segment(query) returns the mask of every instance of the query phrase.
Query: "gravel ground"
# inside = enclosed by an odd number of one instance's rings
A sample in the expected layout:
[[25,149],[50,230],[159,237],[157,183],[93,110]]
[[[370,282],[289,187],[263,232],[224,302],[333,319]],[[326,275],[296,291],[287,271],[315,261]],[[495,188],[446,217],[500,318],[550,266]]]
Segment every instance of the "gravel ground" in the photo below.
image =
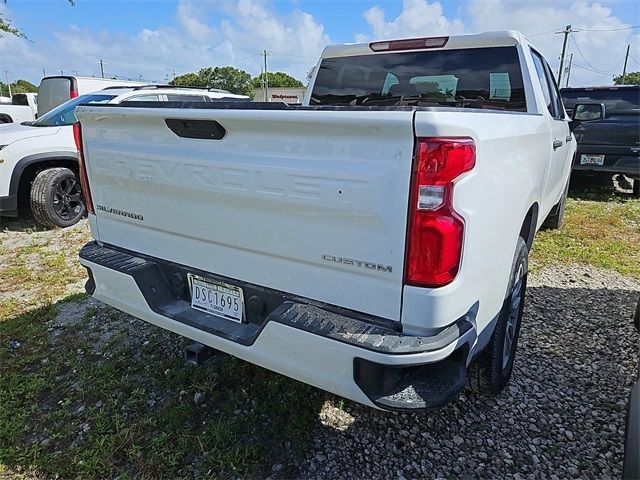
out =
[[375,411],[349,402],[341,408],[326,404],[320,414],[322,425],[316,433],[313,445],[298,471],[305,478],[359,479],[364,478],[527,478],[619,478],[621,474],[626,403],[638,362],[638,335],[632,327],[632,316],[639,294],[640,284],[616,273],[587,266],[563,266],[544,269],[530,275],[527,301],[514,373],[510,385],[499,397],[487,398],[467,392],[445,409],[429,414],[398,414]]
[[[377,411],[333,396],[320,408],[312,443],[305,446],[302,458],[291,464],[291,455],[275,446],[271,478],[365,479],[388,478],[588,478],[620,478],[622,465],[624,422],[628,394],[636,372],[639,357],[638,336],[632,326],[632,316],[640,291],[640,283],[611,271],[583,265],[557,265],[530,273],[525,314],[512,383],[499,397],[489,398],[466,392],[445,409],[429,414],[400,414]],[[128,354],[133,362],[149,362],[151,353],[180,362],[186,340],[126,315],[117,313],[92,299],[64,304],[57,317],[47,325],[52,340],[65,339],[65,331],[77,329],[93,341],[91,351],[78,351],[79,356],[89,355],[95,359]],[[0,235],[3,247],[31,246],[27,238],[32,234],[38,246],[43,233],[26,230]],[[175,389],[167,391],[150,386],[147,405],[151,410],[169,401]],[[45,251],[59,247],[68,234],[42,244]],[[207,401],[203,392],[196,392],[192,399],[196,405]],[[76,230],[56,231],[86,236],[86,226]],[[47,432],[38,432],[37,442],[50,442]],[[142,374],[137,382],[144,387],[153,380]],[[197,465],[200,459],[194,458],[193,477],[200,477]],[[69,292],[81,291],[80,282],[69,286]],[[216,416],[215,412],[208,412],[207,420]]]

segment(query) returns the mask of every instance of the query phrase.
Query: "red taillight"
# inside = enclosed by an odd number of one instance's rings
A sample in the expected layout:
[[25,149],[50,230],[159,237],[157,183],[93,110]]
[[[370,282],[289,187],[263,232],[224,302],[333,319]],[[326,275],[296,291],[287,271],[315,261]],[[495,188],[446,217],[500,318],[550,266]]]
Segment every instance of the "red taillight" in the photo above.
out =
[[80,184],[85,205],[86,208],[89,213],[94,213],[94,210],[92,200],[84,157],[83,152],[82,133],[80,123],[76,121],[73,125],[74,140],[77,148],[78,156],[79,170]]
[[432,37],[409,39],[371,42],[369,45],[370,49],[375,52],[384,51],[418,50],[428,48],[443,48],[447,43],[449,38],[447,35],[442,37]]
[[475,144],[471,138],[418,138],[414,161],[409,212],[409,224],[405,278],[407,284],[425,287],[439,287],[450,283],[455,277],[458,271],[461,258],[464,229],[463,219],[456,213],[453,207],[454,180],[475,167]]
[[78,91],[73,89],[70,89],[70,99],[72,99],[78,97]]

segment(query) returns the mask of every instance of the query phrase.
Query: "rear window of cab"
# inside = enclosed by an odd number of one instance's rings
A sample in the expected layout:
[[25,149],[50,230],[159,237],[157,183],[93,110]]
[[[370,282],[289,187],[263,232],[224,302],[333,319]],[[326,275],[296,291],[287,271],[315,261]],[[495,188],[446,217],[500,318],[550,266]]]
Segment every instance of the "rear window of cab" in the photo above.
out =
[[516,47],[491,47],[485,48],[380,53],[355,56],[328,58],[322,59],[310,101],[311,105],[393,106],[405,105],[495,109],[524,112],[526,105],[521,68]]

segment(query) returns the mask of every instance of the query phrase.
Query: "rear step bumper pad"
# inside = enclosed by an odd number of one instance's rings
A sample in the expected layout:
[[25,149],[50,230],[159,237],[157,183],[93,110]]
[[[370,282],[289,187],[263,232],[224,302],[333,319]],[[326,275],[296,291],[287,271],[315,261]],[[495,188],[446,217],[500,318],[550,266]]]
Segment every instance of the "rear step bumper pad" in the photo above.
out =
[[[331,348],[327,348],[325,363],[331,361],[331,351],[342,348],[350,353],[344,358],[350,358],[351,382],[357,385],[360,394],[345,392],[343,388],[309,377],[309,372],[293,375],[282,368],[252,360],[256,363],[363,403],[368,403],[361,398],[363,392],[371,403],[381,408],[397,410],[431,409],[440,407],[456,396],[465,385],[467,356],[477,337],[473,324],[477,305],[456,322],[433,336],[423,337],[405,335],[393,328],[393,324],[373,323],[366,318],[352,318],[358,314],[344,310],[337,312],[328,310],[290,295],[239,282],[204,272],[206,276],[236,284],[248,292],[258,292],[265,295],[267,306],[279,303],[276,307],[266,311],[261,322],[241,324],[191,309],[187,294],[177,294],[167,279],[167,272],[195,271],[157,259],[90,242],[80,250],[80,259],[89,271],[88,291],[91,295],[101,286],[98,266],[131,277],[144,299],[145,305],[136,305],[134,311],[111,296],[96,291],[96,297],[153,323],[160,324],[141,314],[140,309],[147,309],[163,317],[163,325],[168,320],[181,323],[202,332],[204,336],[185,333],[183,328],[169,328],[195,340],[243,358],[234,348],[224,348],[219,341],[211,342],[209,334],[237,344],[245,348],[261,344],[270,331],[292,328],[309,336],[332,342]],[[295,354],[302,369],[308,356],[302,351]],[[279,338],[280,349],[288,347],[288,339]],[[304,343],[314,343],[313,338],[308,338]],[[340,371],[347,374],[343,365]],[[274,323],[283,326],[276,329]]]

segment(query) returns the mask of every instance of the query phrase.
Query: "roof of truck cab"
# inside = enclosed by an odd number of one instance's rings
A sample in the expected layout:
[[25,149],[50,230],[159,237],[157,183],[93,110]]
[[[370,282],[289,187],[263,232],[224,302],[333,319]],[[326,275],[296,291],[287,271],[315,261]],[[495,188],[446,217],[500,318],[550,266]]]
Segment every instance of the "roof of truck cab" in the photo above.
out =
[[[518,31],[509,30],[507,31],[497,31],[466,35],[455,35],[449,36],[445,46],[438,48],[426,48],[423,50],[440,50],[483,47],[514,46],[527,40],[524,35]],[[379,54],[390,53],[387,51],[373,52],[370,47],[370,43],[398,40],[408,40],[411,38],[398,38],[396,39],[377,39],[371,42],[363,43],[336,44],[327,46],[322,53],[323,58],[339,57],[372,54]],[[428,35],[423,38],[428,38],[433,37],[437,38],[446,37],[446,35]]]

